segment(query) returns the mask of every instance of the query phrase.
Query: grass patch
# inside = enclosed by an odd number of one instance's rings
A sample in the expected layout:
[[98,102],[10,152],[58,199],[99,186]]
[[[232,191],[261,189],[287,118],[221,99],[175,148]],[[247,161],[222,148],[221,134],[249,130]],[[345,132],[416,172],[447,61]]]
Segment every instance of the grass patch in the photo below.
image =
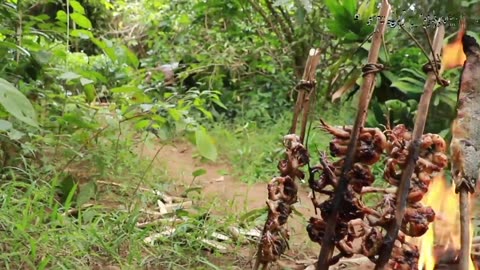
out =
[[[277,164],[282,158],[284,152],[283,141],[283,136],[287,134],[290,128],[292,120],[292,113],[287,111],[284,115],[276,119],[274,123],[261,124],[251,121],[239,119],[232,124],[220,123],[214,126],[211,134],[216,138],[216,142],[223,158],[229,161],[233,168],[236,178],[248,183],[263,182],[269,181],[273,177],[278,174]],[[336,107],[332,105],[324,105],[329,108],[322,108],[321,111],[313,112],[312,127],[308,136],[308,148],[313,159],[312,164],[317,163],[318,151],[328,151],[329,142],[332,137],[319,129],[319,119],[321,118],[334,125],[347,125],[353,123],[352,116],[353,114],[351,108],[346,108]]]
[[[236,220],[233,216],[220,217],[209,214],[217,205],[210,203],[195,203],[191,211],[179,210],[170,215],[183,220],[172,237],[162,237],[153,245],[143,242],[146,237],[166,230],[174,224],[166,222],[140,229],[136,224],[152,218],[141,211],[156,207],[157,196],[149,191],[132,192],[138,184],[161,191],[166,190],[172,182],[165,173],[165,169],[156,163],[152,167],[152,157],[140,157],[136,152],[136,148],[143,143],[144,134],[138,134],[128,128],[122,127],[120,134],[118,125],[110,125],[95,140],[80,131],[69,136],[63,135],[61,140],[53,134],[47,134],[35,145],[37,152],[43,153],[42,164],[37,166],[12,167],[0,183],[0,234],[1,240],[0,269],[103,269],[107,266],[115,266],[121,269],[226,269],[218,266],[212,261],[236,260],[236,256],[225,256],[208,250],[208,245],[200,240],[209,238],[212,232],[222,232]],[[100,180],[120,183],[127,188],[109,187],[98,184]],[[91,203],[95,205],[69,215],[69,211],[84,204]]]

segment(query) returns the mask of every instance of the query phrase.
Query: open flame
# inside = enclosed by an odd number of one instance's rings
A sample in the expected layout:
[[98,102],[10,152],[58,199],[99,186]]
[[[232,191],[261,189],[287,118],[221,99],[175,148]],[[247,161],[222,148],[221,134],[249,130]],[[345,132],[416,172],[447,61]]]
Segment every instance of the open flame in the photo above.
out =
[[[453,250],[460,250],[460,225],[459,202],[459,197],[455,190],[455,185],[448,185],[445,176],[441,175],[434,178],[429,188],[428,192],[422,200],[423,203],[433,208],[436,214],[435,221],[430,225],[429,229],[423,236],[419,238],[417,243],[420,248],[419,270],[434,270],[436,263],[441,259],[437,257],[435,250],[437,247],[441,247],[442,251]],[[476,268],[473,261],[470,262],[469,270],[475,270]],[[473,227],[470,223],[470,237],[472,240],[473,232]]]
[[461,20],[457,36],[454,41],[444,46],[443,49],[441,65],[441,72],[451,69],[461,67],[463,66],[466,59],[466,56],[463,50],[462,38],[466,32],[466,20]]

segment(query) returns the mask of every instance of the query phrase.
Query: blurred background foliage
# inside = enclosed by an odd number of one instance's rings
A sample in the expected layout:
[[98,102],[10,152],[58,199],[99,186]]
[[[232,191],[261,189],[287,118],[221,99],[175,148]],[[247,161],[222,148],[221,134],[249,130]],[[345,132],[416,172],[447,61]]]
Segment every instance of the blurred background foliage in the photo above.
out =
[[[215,119],[238,118],[259,121],[272,121],[290,109],[295,94],[292,90],[301,74],[309,47],[319,47],[323,54],[318,71],[320,108],[329,107],[331,101],[348,105],[354,100],[361,80],[360,68],[365,62],[369,47],[368,39],[376,22],[367,19],[377,14],[379,1],[311,1],[307,0],[229,1],[120,1],[10,0],[3,3],[0,36],[2,55],[1,76],[20,87],[21,91],[33,98],[69,93],[73,95],[84,95],[88,102],[100,97],[123,98],[127,95],[136,97],[136,102],[142,101],[171,102],[171,96],[186,95],[188,91],[209,91],[220,98],[210,102],[197,102],[195,106],[212,112]],[[410,38],[398,26],[388,29],[381,58],[387,69],[379,75],[370,124],[385,124],[387,113],[392,123],[402,122],[411,125],[416,109],[416,102],[421,94],[424,76],[420,68],[427,60]],[[421,26],[426,15],[453,18],[447,25],[447,33],[454,36],[461,15],[468,19],[468,30],[474,33],[480,25],[473,15],[479,11],[477,1],[452,1],[438,2],[418,1],[414,5],[408,1],[392,1],[394,20],[403,17],[408,28],[426,49],[427,45]],[[453,109],[458,69],[444,75],[453,82],[450,87],[436,89],[432,111],[438,119],[449,118]],[[176,66],[174,84],[166,84],[162,65]],[[431,120],[426,129],[430,131],[439,132],[448,128],[445,122]],[[145,80],[148,72],[153,79]],[[144,91],[130,91],[132,87]]]
[[[314,119],[330,113],[342,124],[351,124],[362,79],[360,69],[366,61],[380,1],[246,0],[216,1],[185,0],[165,1],[141,0],[134,1],[84,0],[7,0],[0,4],[0,77],[11,83],[14,88],[27,97],[38,114],[44,132],[64,130],[86,134],[98,126],[92,121],[92,101],[110,102],[113,109],[126,119],[134,119],[138,130],[149,130],[165,140],[180,135],[197,142],[196,135],[209,130],[215,121],[226,124],[251,122],[261,126],[270,125],[280,119],[289,118],[296,95],[294,88],[301,76],[308,48],[319,47],[323,55],[317,72],[319,96]],[[461,15],[467,19],[468,33],[476,37],[480,24],[475,15],[480,11],[480,1],[412,2],[398,0],[392,1],[393,11],[379,59],[386,67],[377,78],[368,124],[374,126],[403,123],[411,128],[426,75],[420,69],[428,60],[406,32],[392,22],[404,21],[407,30],[428,50],[428,43],[421,25],[425,25],[432,38],[435,20],[446,17],[447,43],[455,39]],[[426,131],[441,133],[448,137],[450,122],[454,114],[460,69],[448,69],[444,76],[452,82],[448,87],[436,86]],[[3,106],[2,119],[13,122],[15,130],[26,133],[28,127],[14,123],[17,115]]]

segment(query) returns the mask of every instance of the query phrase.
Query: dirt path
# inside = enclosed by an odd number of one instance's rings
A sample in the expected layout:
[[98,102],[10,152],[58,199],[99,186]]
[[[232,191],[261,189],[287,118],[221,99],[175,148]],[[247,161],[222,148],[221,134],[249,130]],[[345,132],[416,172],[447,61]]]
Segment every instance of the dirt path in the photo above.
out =
[[[194,185],[203,187],[202,193],[207,200],[220,200],[225,207],[224,209],[217,209],[217,213],[221,214],[223,211],[242,213],[264,207],[267,198],[266,187],[266,183],[247,184],[231,176],[232,172],[231,167],[224,162],[212,163],[205,163],[193,157],[194,152],[192,146],[185,143],[178,143],[174,146],[166,145],[161,149],[156,161],[167,168],[167,174],[175,180],[175,184],[180,190],[192,183],[192,172],[203,167],[207,173],[195,179]],[[310,200],[308,197],[308,190],[303,186],[299,188],[299,202],[296,208],[303,216],[293,215],[289,220],[290,232],[291,230],[290,251],[285,255],[297,258],[301,258],[311,255],[319,250],[318,246],[310,241],[305,229],[306,222],[310,217],[314,215]],[[161,145],[153,147],[144,147],[140,152],[146,157],[153,158]]]

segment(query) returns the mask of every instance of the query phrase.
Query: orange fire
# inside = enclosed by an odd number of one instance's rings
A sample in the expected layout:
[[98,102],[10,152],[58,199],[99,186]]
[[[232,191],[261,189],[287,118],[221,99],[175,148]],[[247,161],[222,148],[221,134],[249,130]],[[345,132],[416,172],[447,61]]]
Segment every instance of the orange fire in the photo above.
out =
[[466,55],[463,51],[462,38],[466,32],[466,24],[465,20],[461,20],[456,39],[452,42],[448,44],[443,47],[442,58],[441,64],[442,64],[441,70],[441,74],[443,71],[463,66],[466,59]]
[[[436,258],[434,252],[434,246],[439,246],[444,248],[444,250],[451,249],[456,250],[460,250],[460,227],[459,204],[459,197],[455,190],[455,185],[448,186],[444,176],[442,175],[434,178],[425,197],[423,198],[422,203],[433,208],[436,214],[436,219],[430,226],[428,231],[421,237],[417,241],[420,251],[419,270],[433,270],[439,258]],[[471,270],[477,269],[471,260],[469,268]],[[473,227],[470,223],[470,234],[472,239],[473,233]]]

